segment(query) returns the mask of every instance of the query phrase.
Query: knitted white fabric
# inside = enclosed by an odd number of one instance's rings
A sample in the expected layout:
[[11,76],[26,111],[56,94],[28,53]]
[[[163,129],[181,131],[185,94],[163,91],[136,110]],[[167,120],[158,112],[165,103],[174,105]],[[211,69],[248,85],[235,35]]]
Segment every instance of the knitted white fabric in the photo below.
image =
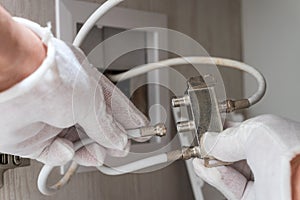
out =
[[242,160],[246,160],[254,175],[254,181],[246,178],[241,171],[229,166],[225,166],[213,168],[205,168],[201,160],[195,159],[193,163],[197,175],[218,189],[230,200],[264,200],[268,199],[277,200],[287,200],[291,199],[291,170],[290,162],[294,157],[300,153],[300,123],[271,115],[263,115],[243,122],[241,125],[227,129],[221,133],[206,133],[204,136],[204,148],[208,154],[220,160],[228,162],[234,162]]
[[[98,165],[103,163],[107,151],[116,156],[125,156],[129,146],[125,129],[139,128],[148,124],[146,117],[131,103],[127,97],[104,76],[90,65],[86,60],[79,62],[75,54],[82,54],[80,50],[67,45],[63,42],[53,37],[49,28],[44,28],[33,22],[24,19],[14,18],[17,22],[21,23],[37,34],[47,46],[47,56],[40,67],[28,77],[16,85],[0,94],[0,125],[1,129],[0,140],[0,152],[36,159],[48,165],[61,165],[74,158],[80,165]],[[64,130],[75,125],[81,128],[82,137],[89,137],[97,142],[88,148],[81,149],[75,154],[72,142],[79,139],[77,129]]]

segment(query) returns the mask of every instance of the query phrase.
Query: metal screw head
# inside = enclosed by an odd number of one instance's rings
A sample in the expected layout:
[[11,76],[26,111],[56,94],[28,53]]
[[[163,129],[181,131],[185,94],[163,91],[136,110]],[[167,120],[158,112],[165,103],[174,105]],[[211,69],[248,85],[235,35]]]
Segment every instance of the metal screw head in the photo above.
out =
[[22,162],[20,157],[18,156],[13,156],[13,164],[16,164],[14,165],[19,166]]

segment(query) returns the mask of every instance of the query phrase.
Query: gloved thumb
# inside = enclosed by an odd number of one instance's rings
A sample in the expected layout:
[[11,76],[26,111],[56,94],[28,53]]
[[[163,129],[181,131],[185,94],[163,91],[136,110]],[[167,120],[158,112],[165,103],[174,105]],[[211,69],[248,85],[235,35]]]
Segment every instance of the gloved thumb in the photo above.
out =
[[195,172],[200,178],[220,191],[227,199],[232,200],[254,200],[255,198],[253,190],[253,182],[247,180],[245,176],[244,176],[239,172],[233,168],[229,166],[221,166],[212,168],[208,168],[204,166],[203,160],[199,159],[194,159],[193,164]]
[[66,139],[62,138],[57,138],[51,142],[42,152],[36,159],[37,160],[47,165],[54,166],[60,166],[65,164],[71,160],[74,156],[75,152],[74,153],[73,143],[70,141]]
[[246,159],[245,146],[246,142],[245,142],[247,134],[244,132],[247,130],[240,130],[242,126],[239,126],[235,127],[229,128],[220,133],[213,132],[209,132],[205,133],[201,139],[201,143],[204,156],[204,157],[209,156],[211,156],[219,160],[226,162],[234,162]]
[[106,156],[106,149],[97,143],[94,143],[90,144],[81,148],[75,152],[74,160],[80,165],[85,166],[102,166],[105,158]]

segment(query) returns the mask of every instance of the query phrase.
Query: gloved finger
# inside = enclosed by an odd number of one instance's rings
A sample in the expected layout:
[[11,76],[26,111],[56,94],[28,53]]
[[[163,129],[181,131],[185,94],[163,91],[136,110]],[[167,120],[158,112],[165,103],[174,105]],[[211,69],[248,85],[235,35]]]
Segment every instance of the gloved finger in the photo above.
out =
[[[83,97],[88,99],[83,102],[81,93],[75,94],[77,90],[73,91],[74,96],[78,97],[78,102],[75,107],[79,112],[82,112],[82,104],[86,105],[88,101],[89,108],[87,112],[88,116],[83,119],[78,120],[78,122],[87,134],[90,137],[106,148],[115,148],[121,150],[127,145],[127,138],[125,129],[141,127],[146,124],[147,120],[134,106],[122,92],[115,86],[102,74],[95,69],[91,67],[83,53],[79,50],[71,46],[71,48],[78,60],[82,65],[90,80],[90,85],[89,89],[93,94],[89,97]],[[114,110],[111,103],[115,100],[118,100]],[[116,95],[112,95],[113,91],[117,91]]]
[[226,120],[224,124],[224,129],[225,129],[238,126],[241,125],[242,122],[238,122],[234,121]]
[[229,166],[231,167],[239,172],[244,176],[245,176],[247,180],[254,180],[253,174],[250,167],[247,162],[246,160],[244,160],[236,162]]
[[193,164],[195,172],[200,178],[220,191],[227,199],[232,200],[240,200],[243,198],[245,190],[248,186],[248,182],[246,178],[240,173],[234,169],[228,166],[222,166],[218,167],[210,168],[205,167],[204,164],[203,160],[198,159],[194,159]]
[[79,138],[85,138],[87,137],[82,128],[80,130],[79,128],[81,127],[75,126],[71,126],[73,127],[66,128],[61,131],[58,136],[61,138],[67,139],[68,140],[72,142],[73,143],[79,140],[81,139]]
[[137,128],[145,126],[149,124],[148,120],[141,111],[137,109],[134,105],[120,90],[120,89],[115,86],[108,78],[103,75],[102,75],[98,83],[102,86],[108,112],[110,112],[116,121],[117,121],[126,129],[130,129]]
[[133,140],[137,142],[142,142],[140,143],[145,142],[151,139],[152,137],[153,136],[149,136],[145,137],[133,138]]
[[[75,152],[75,155],[73,159],[79,164],[85,166],[101,166],[105,157],[105,149],[98,144],[96,143],[92,143],[94,144],[87,145],[81,148]],[[82,139],[88,138],[87,134],[84,132],[83,128],[77,125],[76,125],[69,128],[63,130],[59,135],[59,136],[64,138],[74,143],[78,142]]]
[[128,140],[125,129],[117,122],[113,120],[112,116],[108,114],[104,111],[100,109],[95,112],[91,112],[79,123],[80,125],[88,136],[99,144],[106,148],[109,148],[123,150],[126,145]]
[[[85,166],[100,166],[102,165],[106,155],[107,154],[114,157],[124,157],[128,154],[130,147],[130,142],[129,140],[127,144],[124,149],[125,150],[110,149],[106,149],[96,143],[91,144],[84,147],[75,152],[74,160],[79,164]],[[88,137],[84,131],[80,126],[72,126],[71,128],[65,129],[61,132],[59,136],[69,140],[70,141],[74,142],[78,142],[81,138],[86,138]]]
[[42,152],[36,159],[37,160],[47,165],[54,166],[60,166],[65,164],[71,160],[73,160],[72,159],[74,155],[73,143],[63,138],[60,138],[58,137],[52,141],[48,146],[46,146]]
[[128,155],[130,149],[131,143],[129,140],[128,142],[124,149],[123,150],[113,149],[107,149],[107,154],[113,157],[124,157]]
[[[102,87],[107,108],[107,112],[111,114],[115,120],[121,124],[125,129],[133,129],[143,127],[149,125],[149,121],[148,120],[141,111],[137,109],[134,105],[120,90],[120,89],[115,86],[106,76],[102,75],[100,79],[99,83]],[[135,138],[134,140],[138,142],[144,142],[150,139],[152,137],[148,137],[144,138],[142,137],[140,138]]]
[[242,137],[247,135],[246,134],[247,130],[241,130],[240,126],[236,127],[229,128],[220,133],[213,132],[209,132],[205,133],[201,139],[203,149],[205,154],[212,156],[222,161],[229,162],[234,162],[246,159],[246,155],[245,148],[246,142],[242,139],[245,139]]
[[[85,116],[79,119],[78,123],[83,129],[86,134],[91,138],[101,145],[106,148],[113,148],[123,150],[127,143],[128,139],[124,127],[115,120],[109,111],[104,100],[103,92],[102,90],[102,86],[98,85],[97,75],[92,75],[90,78],[90,86],[91,94],[88,98],[85,106],[87,107]],[[78,104],[78,107],[83,106],[80,104]]]
[[79,149],[78,152],[77,150],[73,159],[75,161],[80,165],[85,166],[99,166],[103,165],[104,160],[106,156],[106,151],[103,147],[96,143],[92,143]]
[[86,57],[81,50],[71,45],[70,48],[73,52],[79,62],[88,73],[89,75],[97,78],[98,82],[102,87],[103,92],[105,101],[107,106],[107,112],[112,115],[114,119],[120,123],[126,129],[130,129],[145,126],[148,124],[148,120],[133,104],[110,80],[105,76],[99,72],[95,69],[89,70],[91,67]]

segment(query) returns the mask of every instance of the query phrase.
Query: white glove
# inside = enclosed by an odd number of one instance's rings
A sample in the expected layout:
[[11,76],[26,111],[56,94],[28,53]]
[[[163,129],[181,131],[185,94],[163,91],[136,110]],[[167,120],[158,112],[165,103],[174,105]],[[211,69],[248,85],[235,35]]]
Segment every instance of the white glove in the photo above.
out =
[[[79,62],[76,56],[82,56],[79,50],[68,46],[63,42],[54,38],[48,28],[43,28],[38,25],[25,19],[15,18],[17,22],[24,24],[41,38],[47,47],[47,56],[40,67],[31,75],[16,85],[0,94],[0,108],[1,112],[0,121],[1,132],[0,137],[0,152],[12,154],[35,159],[52,166],[62,165],[74,158],[81,165],[94,166],[103,164],[106,153],[116,156],[124,156],[128,150],[129,144],[125,130],[146,126],[148,122],[145,116],[131,103],[127,97],[99,72],[91,67],[86,60]],[[75,125],[79,126],[81,137],[89,137],[97,142],[79,150],[75,154],[72,142],[80,139],[75,128],[65,129]]]
[[241,125],[227,129],[221,133],[206,133],[203,137],[203,144],[204,149],[209,155],[226,162],[234,162],[242,160],[246,160],[254,175],[254,181],[245,176],[245,173],[232,166],[224,166],[212,168],[205,168],[201,160],[197,159],[193,161],[195,171],[198,176],[219,190],[230,200],[287,200],[291,199],[291,170],[290,161],[298,154],[300,154],[300,123],[296,122],[272,115],[263,115],[243,122]]

